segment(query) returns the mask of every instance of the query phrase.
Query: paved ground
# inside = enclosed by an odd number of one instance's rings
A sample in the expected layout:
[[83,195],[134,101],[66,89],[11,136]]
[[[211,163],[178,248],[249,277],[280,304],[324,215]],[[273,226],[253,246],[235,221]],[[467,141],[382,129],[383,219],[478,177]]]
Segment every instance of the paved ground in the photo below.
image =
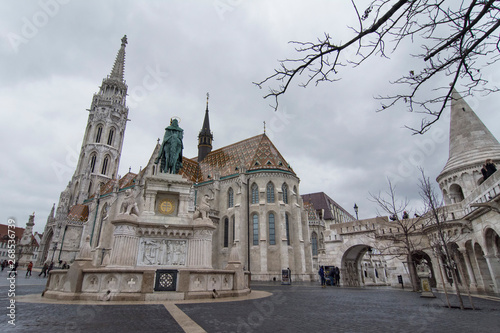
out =
[[[15,327],[9,324],[9,283],[6,272],[0,272],[0,310],[4,312],[0,317],[0,332],[7,332],[157,332],[342,332],[498,332],[500,325],[500,301],[481,298],[473,298],[477,311],[445,308],[445,297],[440,293],[436,299],[422,299],[415,293],[393,289],[381,288],[354,289],[330,287],[323,289],[316,284],[306,283],[283,286],[278,283],[253,283],[254,295],[266,296],[268,291],[272,296],[233,302],[210,302],[206,303],[120,304],[103,303],[87,304],[53,304],[26,302],[18,300],[15,304]],[[39,295],[43,291],[46,279],[35,277],[26,279],[21,271],[15,286],[15,295]],[[29,298],[43,302],[39,296]],[[459,305],[454,298],[453,305]]]

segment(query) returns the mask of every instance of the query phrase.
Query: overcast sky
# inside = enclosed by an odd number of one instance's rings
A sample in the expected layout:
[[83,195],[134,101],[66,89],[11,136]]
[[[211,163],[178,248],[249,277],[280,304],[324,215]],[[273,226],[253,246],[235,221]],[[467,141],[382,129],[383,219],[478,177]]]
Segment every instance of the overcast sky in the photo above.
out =
[[[369,200],[370,195],[387,189],[387,176],[391,177],[400,196],[409,198],[415,208],[419,206],[417,165],[421,165],[434,180],[444,166],[448,157],[449,111],[425,136],[413,136],[404,126],[418,126],[421,118],[398,107],[381,113],[375,112],[379,104],[373,97],[392,93],[395,87],[388,83],[414,68],[406,44],[388,59],[375,57],[355,69],[344,68],[341,81],[302,88],[295,86],[281,99],[278,113],[268,107],[272,101],[261,98],[266,91],[251,84],[272,74],[278,60],[295,55],[289,40],[312,41],[328,32],[337,40],[347,40],[350,32],[346,27],[355,17],[349,1],[239,1],[233,0],[193,1],[95,1],[42,0],[38,1],[1,1],[0,26],[2,37],[0,47],[0,95],[1,109],[0,138],[3,159],[0,165],[1,189],[1,224],[13,216],[23,228],[32,212],[36,213],[35,230],[41,232],[51,209],[73,174],[87,121],[90,104],[102,81],[110,72],[123,36],[127,35],[125,78],[129,88],[128,104],[130,108],[119,173],[136,172],[147,163],[158,138],[162,137],[171,117],[177,116],[184,131],[184,157],[197,156],[197,136],[203,121],[207,92],[210,93],[209,109],[215,149],[262,133],[265,120],[268,135],[301,180],[300,194],[323,191],[352,214],[354,203],[358,204],[360,219],[377,216],[376,205]],[[466,99],[495,137],[500,138],[500,115],[494,111],[499,95]],[[494,70],[489,79],[500,81]]]

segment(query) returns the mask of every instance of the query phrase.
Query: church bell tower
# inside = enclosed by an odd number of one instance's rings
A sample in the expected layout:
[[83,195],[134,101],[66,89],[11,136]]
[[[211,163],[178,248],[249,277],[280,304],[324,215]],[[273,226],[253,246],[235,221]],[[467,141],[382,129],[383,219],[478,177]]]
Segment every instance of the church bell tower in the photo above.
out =
[[127,44],[127,39],[125,35],[121,40],[121,46],[117,55],[110,75],[103,79],[98,93],[94,94],[89,112],[88,121],[76,170],[70,185],[71,198],[69,206],[79,204],[99,190],[100,186],[108,181],[117,177],[129,108],[126,105],[127,86],[124,78],[125,48]]

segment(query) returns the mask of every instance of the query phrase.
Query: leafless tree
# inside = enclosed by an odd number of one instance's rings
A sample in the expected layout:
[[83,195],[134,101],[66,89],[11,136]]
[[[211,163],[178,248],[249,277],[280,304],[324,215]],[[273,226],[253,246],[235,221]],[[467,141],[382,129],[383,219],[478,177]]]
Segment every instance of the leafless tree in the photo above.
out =
[[406,257],[413,291],[418,291],[419,287],[416,272],[416,267],[413,258],[413,252],[423,249],[421,227],[422,222],[419,216],[415,218],[409,218],[409,202],[407,198],[400,200],[396,199],[396,195],[395,188],[388,179],[388,191],[377,195],[370,194],[371,200],[377,204],[384,212],[389,215],[391,222],[391,233],[377,233],[375,237],[380,240],[382,239],[387,241],[388,246],[380,250],[385,254],[394,255],[400,257]]
[[[500,54],[500,38],[497,32],[500,26],[500,13],[499,0],[371,0],[367,1],[351,0],[357,22],[355,27],[349,27],[352,32],[351,38],[344,42],[338,41],[327,33],[316,41],[310,42],[290,41],[295,44],[298,55],[295,59],[279,60],[280,66],[267,78],[255,84],[261,88],[269,84],[269,93],[263,97],[274,99],[273,108],[278,109],[278,100],[298,77],[305,76],[305,80],[298,85],[305,87],[312,83],[316,85],[325,81],[336,81],[340,79],[338,73],[343,66],[350,65],[356,67],[375,54],[385,57],[399,47],[404,40],[421,43],[422,53],[410,55],[418,60],[409,61],[412,67],[394,83],[404,85],[403,93],[379,96],[381,103],[378,112],[403,102],[408,111],[423,114],[419,128],[409,128],[415,133],[424,133],[438,120],[450,100],[454,87],[465,97],[475,93],[486,94],[500,90],[486,75],[485,69],[498,61]],[[449,76],[450,86],[443,86],[442,80]],[[361,2],[368,4],[361,7]]]
[[[457,295],[461,310],[465,309],[459,286],[457,257],[456,250],[452,246],[461,236],[450,231],[452,225],[452,221],[447,221],[448,214],[440,199],[432,186],[429,178],[425,176],[424,172],[421,168],[421,173],[422,177],[419,184],[420,194],[424,202],[426,210],[425,218],[428,220],[427,228],[434,228],[434,230],[428,230],[431,234],[430,242],[434,252],[439,261],[443,263],[443,265],[447,272],[451,274],[451,279]],[[443,279],[443,284],[446,289],[446,283]],[[440,273],[442,272],[440,267]],[[448,305],[450,305],[448,300]]]

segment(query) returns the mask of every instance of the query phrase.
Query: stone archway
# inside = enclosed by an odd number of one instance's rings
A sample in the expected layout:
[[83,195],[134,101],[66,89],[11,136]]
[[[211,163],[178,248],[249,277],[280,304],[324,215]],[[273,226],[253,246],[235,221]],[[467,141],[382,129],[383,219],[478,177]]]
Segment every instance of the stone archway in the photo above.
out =
[[477,268],[480,276],[482,280],[483,284],[484,291],[491,292],[493,288],[493,283],[487,262],[486,263],[485,255],[480,244],[475,242],[474,247],[474,256],[477,264]]
[[485,238],[486,252],[485,259],[488,265],[489,271],[490,271],[493,284],[494,291],[498,293],[500,290],[500,264],[499,260],[500,256],[500,237],[494,229],[488,228],[485,232]]
[[[350,247],[343,253],[341,264],[341,278],[343,286],[355,287],[359,287],[368,285],[387,284],[387,276],[385,260],[383,260],[383,256],[379,255],[379,259],[374,259],[374,257],[381,253],[367,244],[359,244]],[[368,253],[368,258],[364,259],[364,258]]]
[[[437,288],[436,276],[432,262],[431,258],[426,252],[422,251],[415,251],[412,253],[412,257],[414,265],[418,265],[422,260],[425,260],[431,272],[429,279],[430,286],[433,288]],[[418,288],[420,289],[421,284],[420,279],[416,274],[417,284]]]
[[42,253],[39,257],[38,260],[37,264],[40,266],[44,264],[47,260],[48,254],[49,248],[50,250],[50,245],[52,241],[54,233],[52,228],[51,228],[47,231],[47,235],[44,242]]

